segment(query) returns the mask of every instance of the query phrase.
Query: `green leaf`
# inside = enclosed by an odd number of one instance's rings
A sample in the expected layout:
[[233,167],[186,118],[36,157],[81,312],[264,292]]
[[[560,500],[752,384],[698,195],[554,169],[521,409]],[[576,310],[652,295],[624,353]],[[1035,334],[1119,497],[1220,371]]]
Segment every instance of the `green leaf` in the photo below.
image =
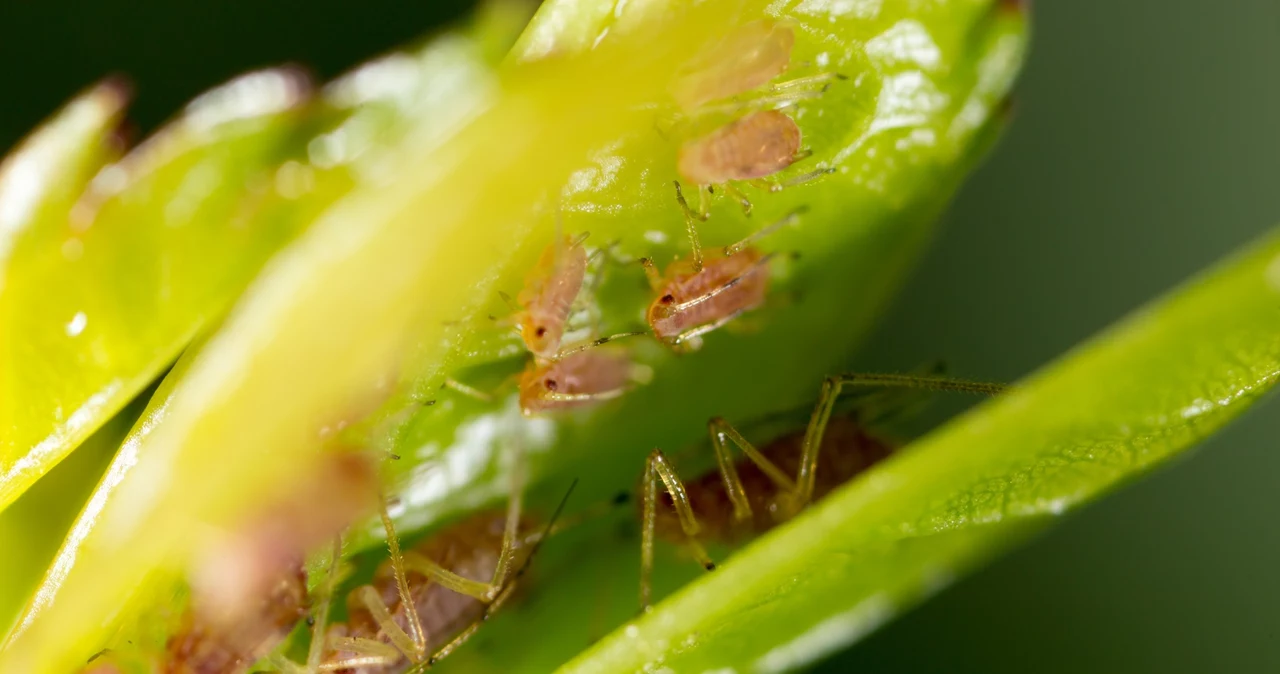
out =
[[793,522],[756,541],[716,571],[680,591],[651,613],[595,645],[562,670],[568,672],[732,669],[769,672],[796,668],[851,642],[993,554],[1073,508],[1136,477],[1201,440],[1244,411],[1280,379],[1280,236],[1273,235],[1254,249],[1143,311],[1019,385],[1016,391],[951,422],[833,494]]
[[180,118],[121,161],[101,169],[84,190],[85,180],[106,159],[105,136],[112,131],[124,99],[114,86],[100,87],[70,107],[9,159],[0,192],[0,206],[8,219],[0,229],[22,234],[7,239],[0,296],[0,509],[4,508],[157,377],[202,326],[222,312],[268,255],[291,237],[297,221],[258,217],[278,164],[288,158],[287,134],[295,124],[295,110],[305,94],[305,84],[293,72],[273,71],[248,76],[195,100]]
[[124,410],[83,443],[79,450],[53,470],[0,514],[0,548],[6,552],[0,556],[0,578],[6,579],[0,585],[0,628],[7,633],[52,561],[60,543],[112,458],[140,409],[135,404]]

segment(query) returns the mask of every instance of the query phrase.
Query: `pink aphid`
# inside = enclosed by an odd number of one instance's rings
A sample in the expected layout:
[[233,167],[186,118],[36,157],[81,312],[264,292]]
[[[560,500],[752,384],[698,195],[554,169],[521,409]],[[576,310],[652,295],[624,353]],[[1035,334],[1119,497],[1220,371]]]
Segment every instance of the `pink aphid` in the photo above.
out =
[[572,408],[618,397],[629,389],[632,378],[632,363],[627,357],[596,349],[589,349],[573,353],[558,360],[531,364],[520,377],[519,388],[521,409],[525,415]]
[[585,237],[572,238],[565,235],[546,248],[526,278],[525,285],[516,297],[521,309],[515,317],[521,336],[526,346],[537,359],[553,359],[560,348],[569,315],[584,282],[588,259],[582,243]]
[[681,146],[677,160],[677,171],[684,180],[699,186],[718,185],[736,181],[761,179],[775,174],[789,167],[804,155],[801,150],[802,137],[799,127],[788,115],[776,110],[766,110],[752,113],[723,126],[704,136],[690,140]]
[[671,93],[678,106],[687,112],[695,111],[705,104],[739,95],[759,88],[774,80],[788,68],[795,39],[792,28],[775,21],[759,20],[742,25],[689,63],[682,74],[672,83]]

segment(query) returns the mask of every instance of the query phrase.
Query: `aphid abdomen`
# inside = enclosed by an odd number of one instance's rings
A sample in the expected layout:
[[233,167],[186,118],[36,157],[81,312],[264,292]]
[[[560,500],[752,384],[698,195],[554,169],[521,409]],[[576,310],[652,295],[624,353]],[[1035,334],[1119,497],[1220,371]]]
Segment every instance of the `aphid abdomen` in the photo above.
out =
[[[713,323],[763,304],[767,294],[769,278],[768,269],[760,263],[763,257],[758,249],[748,248],[733,256],[707,260],[702,272],[676,275],[664,289],[664,293],[651,305],[648,316],[650,325],[659,339],[672,340],[695,328]],[[679,308],[684,304],[714,292],[714,296],[690,306]]]
[[749,114],[704,136],[685,143],[680,149],[677,160],[677,170],[684,179],[699,185],[714,185],[732,181],[757,179],[770,176],[789,167],[801,149],[802,136],[799,128],[789,116],[776,110],[767,110]]

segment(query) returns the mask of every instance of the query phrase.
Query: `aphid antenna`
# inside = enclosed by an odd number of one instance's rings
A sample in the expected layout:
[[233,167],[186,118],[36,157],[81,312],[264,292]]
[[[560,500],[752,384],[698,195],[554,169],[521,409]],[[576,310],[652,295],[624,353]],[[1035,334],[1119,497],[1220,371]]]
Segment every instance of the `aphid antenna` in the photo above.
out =
[[[686,227],[691,246],[691,254],[693,262],[693,268],[695,272],[701,272],[703,268],[703,258],[701,248],[700,239],[697,232],[696,221],[706,222],[710,215],[704,210],[695,212],[688,204],[683,194],[679,181],[673,181],[676,193],[676,198],[686,217]],[[701,197],[701,187],[699,193]]]
[[947,377],[939,377],[911,374],[881,373],[846,373],[827,377],[824,381],[820,395],[805,432],[801,447],[801,459],[796,478],[797,489],[794,493],[794,505],[803,508],[812,500],[814,490],[817,455],[830,417],[837,400],[845,387],[888,387],[911,388],[934,391],[944,391],[996,396],[1006,392],[1011,388],[1004,384]]
[[740,241],[725,248],[723,253],[727,256],[735,255],[750,246],[756,241],[772,234],[781,228],[793,225],[799,222],[800,216],[808,212],[809,208],[807,205],[801,205],[778,220],[752,233]]
[[586,261],[586,265],[591,265],[597,257],[602,260],[600,267],[594,273],[587,291],[590,296],[594,297],[603,278],[603,272],[605,264],[609,261],[609,257],[605,254],[611,251],[621,243],[621,238],[616,238],[611,241],[596,249],[589,254]]
[[504,291],[499,290],[498,295],[502,300],[512,311],[517,312],[524,310],[509,294]]
[[599,501],[571,515],[562,517],[550,523],[544,531],[528,535],[521,542],[525,545],[535,545],[548,537],[553,537],[587,522],[606,516],[618,508],[630,504],[634,496],[631,491],[619,491],[615,496],[605,501]]
[[786,92],[746,99],[738,99],[725,103],[705,107],[699,111],[699,115],[713,115],[737,114],[750,110],[779,110],[793,107],[803,101],[821,98],[825,92],[825,88],[817,90]]
[[642,336],[650,333],[643,331],[632,331],[628,332],[620,333],[597,339],[560,351],[556,356],[554,360],[558,361],[570,355],[601,346],[613,341],[629,337]]
[[602,258],[605,254],[621,244],[621,238],[615,238],[592,251],[587,257],[587,263],[590,264],[595,261],[596,258]]
[[796,89],[802,89],[815,85],[822,85],[819,91],[824,94],[835,80],[845,81],[848,77],[840,73],[830,72],[801,77],[776,83],[768,87],[767,91],[771,93],[785,92]]
[[588,239],[590,235],[590,231],[585,231],[572,239],[569,244],[569,248],[577,247],[583,244]]
[[542,532],[532,544],[529,551],[520,567],[516,571],[512,578],[517,579],[523,576],[530,565],[532,559],[539,550],[544,541],[556,531],[562,531],[563,527],[558,530],[554,527],[560,519],[570,497],[578,484],[579,479],[575,477],[556,507]]

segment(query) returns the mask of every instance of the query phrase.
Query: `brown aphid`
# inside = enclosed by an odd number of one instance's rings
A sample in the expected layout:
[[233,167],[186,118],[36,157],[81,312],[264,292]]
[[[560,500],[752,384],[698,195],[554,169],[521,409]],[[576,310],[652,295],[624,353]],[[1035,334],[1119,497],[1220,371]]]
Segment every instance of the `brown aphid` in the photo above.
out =
[[593,349],[583,349],[552,361],[532,362],[520,376],[519,393],[521,409],[526,416],[547,412],[573,408],[619,397],[629,389],[634,377],[634,368],[630,359],[621,354]]
[[522,309],[516,314],[516,322],[525,345],[538,359],[550,359],[555,357],[560,347],[569,314],[584,283],[588,257],[582,244],[585,237],[572,238],[565,235],[548,246],[526,278],[525,283],[516,300]]
[[[784,490],[758,465],[743,457],[735,465],[743,495],[748,502],[750,515],[740,520],[727,486],[720,472],[712,471],[684,483],[690,507],[698,516],[702,540],[726,543],[735,543],[765,532],[789,518],[789,492]],[[829,420],[818,455],[813,500],[819,500],[832,490],[891,454],[894,448],[893,444],[872,434],[848,417],[837,417]],[[760,453],[771,462],[785,475],[795,475],[800,465],[804,432],[800,431],[781,436],[759,448]],[[657,514],[656,533],[658,538],[679,544],[686,540],[670,495],[663,493]]]
[[768,262],[773,256],[762,252],[752,243],[780,228],[798,222],[802,207],[709,258],[704,258],[695,228],[689,227],[692,255],[687,259],[679,259],[668,266],[664,273],[659,273],[653,261],[647,258],[642,261],[655,298],[646,312],[646,319],[657,339],[671,346],[692,350],[699,348],[701,336],[726,324],[742,313],[762,305],[766,299],[769,283]]
[[709,216],[707,197],[718,187],[739,202],[744,212],[749,215],[753,207],[749,198],[733,184],[743,182],[769,192],[777,192],[834,172],[834,168],[820,168],[779,182],[769,178],[812,154],[802,148],[802,134],[796,122],[789,116],[779,110],[764,110],[750,113],[711,132],[683,143],[677,154],[677,171],[683,180],[697,186],[698,201],[696,210],[690,206],[681,193],[677,182],[677,200],[692,230],[694,220],[706,221]]
[[[993,395],[1004,392],[1004,385],[930,376],[861,373],[835,376],[826,379],[810,421],[803,431],[785,435],[758,449],[722,418],[712,418],[707,425],[719,468],[685,484],[663,452],[655,448],[648,458],[641,485],[642,554],[641,603],[647,609],[650,600],[654,542],[657,537],[681,543],[706,570],[716,568],[702,544],[706,540],[729,542],[762,532],[793,517],[811,503],[892,453],[892,445],[861,428],[853,418],[830,418],[836,401],[845,386],[896,387]],[[745,458],[734,459],[730,447],[737,446]],[[665,493],[659,498],[659,484]]]
[[672,84],[671,93],[677,104],[685,111],[694,111],[708,103],[728,98],[754,90],[772,81],[788,68],[795,39],[793,30],[785,24],[766,19],[750,22],[739,27],[690,63]]
[[[412,603],[425,639],[421,654],[435,654],[483,617],[490,604],[477,597],[460,593],[432,579],[423,568],[422,560],[428,560],[478,587],[493,579],[501,561],[506,520],[504,511],[493,511],[476,515],[431,536],[403,555],[409,600],[402,599],[392,563],[388,561],[379,567],[371,584],[352,592],[348,599],[348,622],[332,626],[329,643],[339,646],[330,661],[338,663],[372,655],[377,648],[369,642],[382,643],[386,652],[380,662],[336,670],[351,674],[379,674],[402,671],[410,664],[409,658],[397,648],[365,599],[365,593],[374,592],[387,608],[391,620],[407,635],[413,633],[412,619],[408,603]],[[518,568],[527,559],[529,547],[515,547],[508,563]],[[518,532],[532,531],[533,522],[526,518],[519,521]],[[348,639],[363,640],[356,650],[343,650],[339,644],[352,645]]]
[[681,259],[673,262],[659,278],[651,262],[646,264],[656,297],[646,312],[646,319],[656,337],[669,345],[697,349],[700,336],[725,324],[742,313],[761,306],[766,299],[769,282],[768,257],[756,247],[746,247],[735,254],[705,259],[699,271],[694,260]]
[[533,556],[548,535],[573,489],[567,493],[543,531],[531,531],[531,521],[521,516],[521,469],[517,469],[506,511],[479,514],[434,535],[402,555],[391,519],[384,506],[381,513],[388,536],[390,558],[376,573],[372,583],[355,589],[348,598],[348,622],[332,626],[323,639],[332,652],[318,669],[356,674],[379,674],[404,671],[421,672],[462,645],[510,599]]
[[677,171],[685,181],[701,186],[714,185],[765,178],[786,169],[803,156],[801,152],[802,138],[800,129],[791,117],[779,110],[765,110],[751,113],[703,136],[685,142],[679,149],[677,160]]

